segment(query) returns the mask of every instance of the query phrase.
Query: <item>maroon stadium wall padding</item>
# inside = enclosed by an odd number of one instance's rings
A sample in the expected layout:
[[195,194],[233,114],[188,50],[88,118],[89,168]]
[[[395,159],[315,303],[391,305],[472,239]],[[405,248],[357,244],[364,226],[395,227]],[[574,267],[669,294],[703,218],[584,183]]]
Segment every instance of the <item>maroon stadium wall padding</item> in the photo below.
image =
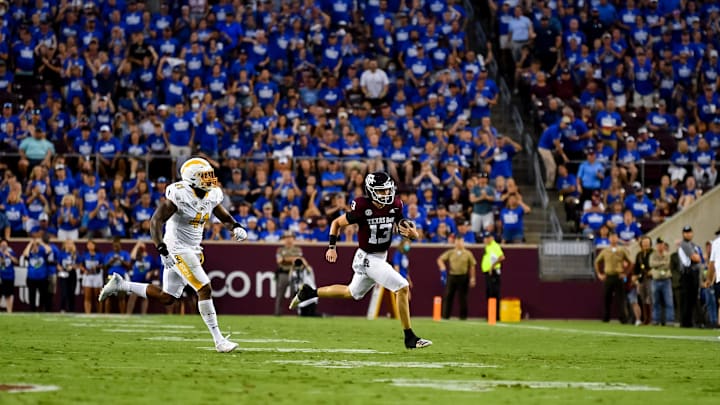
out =
[[[219,242],[204,244],[205,262],[204,266],[211,279],[216,307],[220,314],[272,314],[274,306],[274,279],[276,244]],[[599,282],[587,281],[545,282],[539,279],[537,246],[504,246],[507,259],[502,270],[502,296],[507,297],[518,297],[521,301],[523,317],[538,318],[600,318],[602,314],[602,286]],[[424,246],[414,245],[410,252],[410,272],[413,283],[411,306],[412,316],[431,317],[433,297],[443,293],[436,259],[448,246]],[[351,246],[338,246],[338,262],[332,265],[324,261],[325,245],[301,245],[305,256],[313,267],[318,285],[347,284],[352,277],[351,262],[355,248]],[[367,310],[370,292],[364,299],[358,302],[350,300],[319,300],[318,312],[334,315],[364,316]],[[478,265],[478,285],[469,292],[469,317],[486,317],[486,301],[484,279]],[[26,244],[19,241],[10,243],[17,255],[21,253]],[[482,256],[482,246],[470,247],[479,262]],[[110,243],[98,242],[98,250],[105,253],[110,249]],[[16,310],[27,311],[27,305],[16,298]],[[78,295],[76,309],[82,311],[82,298]],[[161,306],[153,305],[150,310],[157,313],[162,310]],[[133,243],[124,243],[123,247],[129,251]],[[78,250],[83,252],[84,244],[79,241]],[[457,316],[458,307],[456,303],[453,316]],[[56,308],[59,296],[55,294]],[[390,251],[389,260],[393,257]]]

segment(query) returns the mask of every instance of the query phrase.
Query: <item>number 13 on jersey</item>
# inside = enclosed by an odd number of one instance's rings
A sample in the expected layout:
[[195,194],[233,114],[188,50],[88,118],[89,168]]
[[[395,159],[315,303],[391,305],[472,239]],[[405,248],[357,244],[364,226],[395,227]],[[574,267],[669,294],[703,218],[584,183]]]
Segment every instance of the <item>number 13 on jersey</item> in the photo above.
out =
[[370,236],[368,242],[371,244],[380,244],[387,243],[391,239],[393,223],[385,223],[381,224],[369,224],[370,232]]

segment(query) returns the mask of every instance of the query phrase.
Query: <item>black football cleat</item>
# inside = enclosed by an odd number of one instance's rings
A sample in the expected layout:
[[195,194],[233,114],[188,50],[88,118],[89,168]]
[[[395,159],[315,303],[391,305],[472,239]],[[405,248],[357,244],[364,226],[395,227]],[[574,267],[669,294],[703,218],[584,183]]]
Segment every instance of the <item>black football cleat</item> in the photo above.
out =
[[318,297],[316,290],[311,287],[307,285],[303,285],[296,295],[293,298],[289,306],[289,309],[292,310],[296,309],[301,303]]

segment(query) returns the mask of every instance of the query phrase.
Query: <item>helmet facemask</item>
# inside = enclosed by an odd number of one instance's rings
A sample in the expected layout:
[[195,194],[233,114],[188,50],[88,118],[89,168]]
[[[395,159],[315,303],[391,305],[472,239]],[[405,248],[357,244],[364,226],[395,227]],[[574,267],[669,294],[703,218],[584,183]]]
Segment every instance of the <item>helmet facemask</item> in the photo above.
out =
[[199,172],[197,173],[199,188],[208,191],[213,188],[218,186],[218,181],[215,175],[213,169],[208,171]]
[[[388,177],[386,181],[379,185],[366,184],[367,191],[371,199],[379,204],[385,205],[389,205],[394,202],[395,192],[395,185],[393,180]],[[369,177],[368,182],[374,183],[376,178],[374,176],[370,178]]]

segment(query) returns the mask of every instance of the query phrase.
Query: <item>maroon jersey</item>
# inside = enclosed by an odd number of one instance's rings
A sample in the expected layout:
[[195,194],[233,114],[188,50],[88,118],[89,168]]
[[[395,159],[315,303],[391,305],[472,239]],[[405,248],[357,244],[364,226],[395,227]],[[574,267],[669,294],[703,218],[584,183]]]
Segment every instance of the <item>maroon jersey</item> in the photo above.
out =
[[362,196],[355,199],[351,202],[350,210],[346,215],[348,222],[351,224],[357,223],[359,225],[358,238],[359,248],[369,253],[386,252],[389,248],[391,244],[393,233],[393,225],[398,222],[403,218],[403,202],[399,199],[395,199],[393,203],[379,208],[374,204],[370,198]]

